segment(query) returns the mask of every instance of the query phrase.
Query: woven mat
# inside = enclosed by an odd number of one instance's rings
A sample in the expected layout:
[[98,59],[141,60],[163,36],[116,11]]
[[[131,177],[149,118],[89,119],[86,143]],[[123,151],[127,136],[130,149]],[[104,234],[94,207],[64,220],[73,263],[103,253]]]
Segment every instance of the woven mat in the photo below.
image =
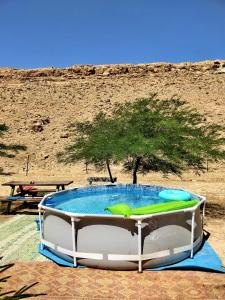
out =
[[40,240],[39,233],[36,229],[35,219],[38,216],[30,215],[16,215],[9,220],[0,224],[0,255],[3,256],[1,263],[8,263],[12,261],[24,262],[29,261],[46,261],[46,258],[39,254],[37,250],[37,246]]
[[225,278],[224,274],[189,271],[150,271],[139,274],[135,271],[115,271],[92,269],[85,268],[80,269],[61,267],[51,262],[32,262],[28,263],[17,263],[12,267],[2,273],[2,276],[12,276],[4,283],[2,283],[3,288],[2,292],[6,292],[13,289],[17,290],[23,286],[38,283],[26,291],[30,296],[40,295],[32,299],[58,299],[62,300],[77,299],[96,299],[118,299],[139,299],[143,300],[164,299],[199,299],[225,299]]

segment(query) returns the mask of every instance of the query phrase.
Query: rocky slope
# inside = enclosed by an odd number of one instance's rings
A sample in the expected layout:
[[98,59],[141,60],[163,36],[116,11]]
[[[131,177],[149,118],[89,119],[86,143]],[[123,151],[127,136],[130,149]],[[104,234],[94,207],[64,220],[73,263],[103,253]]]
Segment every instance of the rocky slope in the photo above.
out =
[[91,119],[98,110],[110,110],[116,102],[131,101],[138,97],[145,97],[152,93],[157,93],[163,98],[169,97],[176,94],[206,115],[209,121],[225,124],[225,61],[205,61],[196,63],[182,63],[178,64],[160,63],[137,65],[108,65],[96,66],[88,65],[71,67],[62,69],[54,68],[23,70],[8,68],[0,68],[0,98],[1,112],[0,123],[5,123],[11,128],[3,140],[8,143],[21,143],[28,147],[26,152],[19,154],[15,160],[0,158],[0,164],[9,169],[18,172],[23,168],[27,154],[30,154],[31,163],[34,167],[43,169],[56,168],[57,164],[55,154],[62,149],[71,139],[66,129],[70,123],[79,120]]

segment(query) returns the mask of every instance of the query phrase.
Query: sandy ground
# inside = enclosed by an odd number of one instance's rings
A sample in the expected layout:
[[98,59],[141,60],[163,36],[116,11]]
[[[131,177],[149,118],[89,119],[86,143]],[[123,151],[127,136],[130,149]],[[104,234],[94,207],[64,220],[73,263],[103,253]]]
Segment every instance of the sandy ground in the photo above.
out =
[[[164,178],[159,174],[149,174],[146,176],[138,176],[138,182],[144,184],[150,184],[163,186],[184,188],[200,195],[207,197],[206,215],[205,222],[205,230],[210,233],[209,241],[222,260],[224,266],[225,264],[225,179],[223,175],[225,170],[221,168],[220,170],[212,170],[200,176],[189,173],[183,175],[182,179],[170,175],[169,178]],[[70,180],[74,181],[70,188],[87,185],[87,176],[107,176],[107,174],[102,172],[98,173],[93,169],[89,169],[87,174],[83,165],[81,164],[70,167],[60,167],[54,174],[49,170],[32,170],[27,178],[23,173],[7,176],[0,176],[0,184],[7,181],[16,180]],[[113,176],[117,176],[118,183],[131,183],[131,176],[120,172],[120,168],[117,166],[112,168]],[[1,186],[0,190],[2,195],[8,195],[10,191],[10,188]],[[2,221],[6,220],[10,217],[1,215],[0,219]]]

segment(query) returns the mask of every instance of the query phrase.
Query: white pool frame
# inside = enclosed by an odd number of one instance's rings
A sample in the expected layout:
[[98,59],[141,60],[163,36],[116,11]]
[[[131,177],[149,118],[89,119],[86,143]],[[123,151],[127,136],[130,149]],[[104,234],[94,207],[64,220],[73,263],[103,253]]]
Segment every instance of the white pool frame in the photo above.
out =
[[[102,253],[93,253],[77,252],[76,249],[77,247],[75,237],[75,233],[76,223],[80,221],[80,219],[85,218],[90,218],[97,217],[115,219],[123,219],[126,217],[119,215],[86,214],[73,213],[60,210],[48,207],[42,204],[48,196],[54,196],[55,193],[52,193],[45,196],[39,204],[38,206],[39,210],[40,233],[41,249],[42,249],[46,246],[54,250],[67,255],[73,257],[73,263],[74,267],[77,267],[77,258],[81,258],[94,259],[101,260],[106,259],[104,254],[104,259]],[[128,219],[137,220],[138,233],[137,246],[137,255],[111,254],[107,254],[107,260],[116,261],[138,261],[138,272],[142,272],[142,261],[157,258],[161,258],[169,255],[171,250],[168,249],[148,254],[142,254],[142,224],[145,219],[147,219],[158,216],[166,215],[170,215],[182,213],[191,212],[192,216],[191,221],[191,235],[190,244],[179,247],[172,249],[173,253],[176,254],[186,251],[190,251],[190,258],[193,258],[194,252],[194,248],[202,241],[203,235],[203,230],[205,213],[205,209],[206,197],[197,195],[201,200],[193,207],[180,210],[144,215],[134,215],[125,218]],[[70,217],[72,226],[71,235],[73,250],[66,249],[44,239],[42,230],[43,220],[43,212],[53,212],[59,214],[65,215]],[[201,236],[194,242],[194,234],[195,214],[196,210],[202,206],[201,220],[201,224],[202,228]],[[66,191],[61,191],[57,193],[65,192]]]

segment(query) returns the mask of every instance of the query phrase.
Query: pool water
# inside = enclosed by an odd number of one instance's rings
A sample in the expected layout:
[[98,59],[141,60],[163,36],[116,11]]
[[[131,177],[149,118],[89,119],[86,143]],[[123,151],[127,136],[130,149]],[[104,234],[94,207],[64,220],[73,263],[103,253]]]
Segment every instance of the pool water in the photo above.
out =
[[119,193],[107,194],[103,194],[86,196],[74,198],[57,205],[56,206],[57,209],[60,209],[65,211],[81,213],[102,214],[112,214],[109,212],[105,211],[105,208],[119,203],[125,203],[129,205],[133,208],[152,204],[159,203],[160,200],[157,197],[149,196],[128,195],[117,192]]
[[166,202],[165,200],[159,198],[158,193],[166,188],[155,186],[127,185],[113,185],[109,186],[100,186],[81,188],[60,192],[46,198],[43,205],[68,212],[86,214],[97,214],[108,215],[112,213],[105,210],[106,207],[121,203],[127,204],[133,208],[136,208],[148,205]]

